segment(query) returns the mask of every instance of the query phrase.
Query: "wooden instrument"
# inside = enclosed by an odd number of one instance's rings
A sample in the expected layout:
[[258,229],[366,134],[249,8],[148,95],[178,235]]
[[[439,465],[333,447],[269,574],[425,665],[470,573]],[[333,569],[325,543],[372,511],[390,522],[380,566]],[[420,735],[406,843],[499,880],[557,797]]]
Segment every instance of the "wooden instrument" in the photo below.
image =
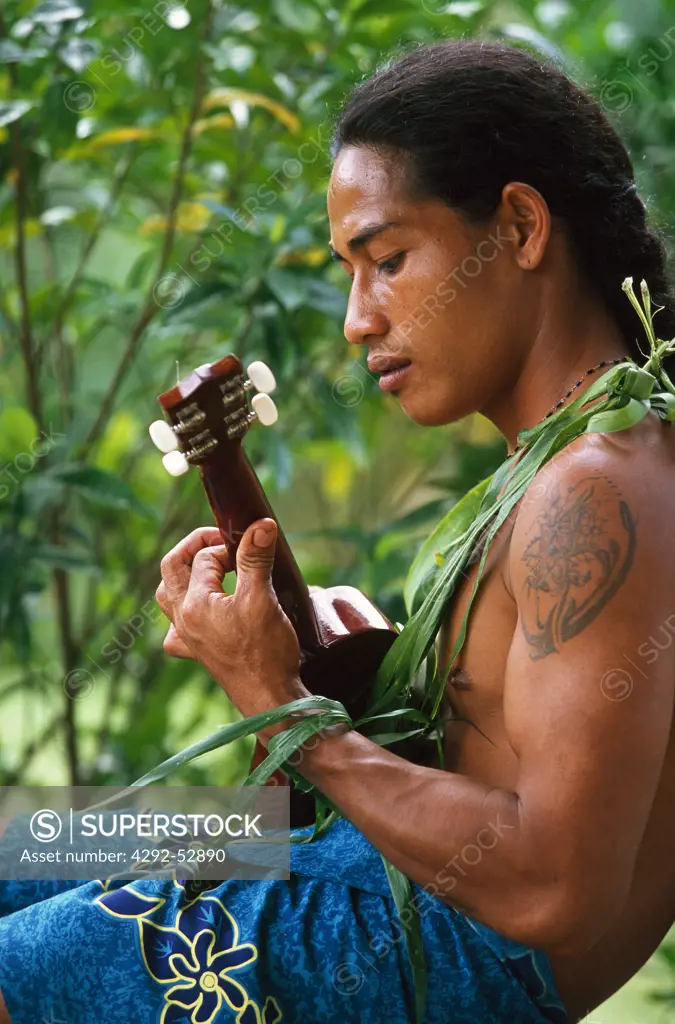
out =
[[[163,462],[170,475],[178,476],[197,465],[215,520],[231,553],[235,553],[242,535],[252,522],[265,516],[276,519],[241,443],[250,426],[257,421],[268,427],[277,420],[277,409],[269,394],[276,386],[273,374],[264,363],[254,362],[245,369],[232,353],[214,363],[202,365],[158,398],[171,424],[159,419],[149,429],[154,443],[164,452]],[[358,589],[344,585],[310,593],[284,536],[279,527],[272,582],[280,604],[295,627],[301,650],[301,679],[311,692],[341,701],[355,719],[365,710],[368,693],[377,669],[396,636],[393,626]],[[293,789],[291,799],[291,826],[296,827],[313,822],[313,799]],[[267,756],[264,747],[257,741],[251,768],[255,767]],[[288,776],[281,771],[272,776],[268,785],[291,784]],[[250,391],[257,391],[249,402]]]

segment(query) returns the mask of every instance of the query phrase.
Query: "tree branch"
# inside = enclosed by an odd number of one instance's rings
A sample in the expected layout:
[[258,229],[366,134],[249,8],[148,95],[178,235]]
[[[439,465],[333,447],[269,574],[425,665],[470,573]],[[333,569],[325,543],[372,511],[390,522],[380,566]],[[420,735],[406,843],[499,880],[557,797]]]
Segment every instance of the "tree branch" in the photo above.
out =
[[[79,660],[79,652],[73,637],[70,604],[69,581],[67,571],[58,567],[53,572],[62,654],[62,663],[66,680],[76,668]],[[65,731],[66,754],[71,786],[79,786],[79,765],[78,742],[75,703],[66,685],[64,691],[65,702],[63,719]]]
[[[28,406],[41,432],[45,427],[39,381],[38,364],[34,357],[34,346],[30,311],[24,225],[27,211],[27,191],[25,157],[25,151],[22,143],[20,118],[10,124],[11,157],[14,174],[16,206],[16,238],[14,250],[15,271],[20,301],[20,315],[19,336],[26,377]],[[10,64],[10,75],[14,85],[15,75]]]
[[[192,147],[194,125],[198,118],[202,103],[204,89],[205,67],[204,51],[200,44],[195,70],[193,97],[191,107],[183,134],[180,154],[169,204],[166,227],[156,275],[138,319],[132,329],[128,343],[107,391],[102,401],[99,413],[85,440],[79,455],[84,459],[103,431],[113,408],[119,390],[136,356],[145,330],[157,314],[159,309],[154,293],[166,270],[172,250],[176,229],[178,206],[182,195],[186,170]],[[208,39],[212,23],[213,7],[210,1],[207,6],[201,37],[201,43]]]
[[[52,336],[56,344],[55,374],[58,381],[63,405],[64,422],[68,423],[72,417],[72,405],[70,391],[70,369],[67,350],[63,338],[63,329],[66,317],[76,296],[83,274],[90,256],[112,214],[136,156],[135,146],[123,161],[119,162],[111,186],[105,206],[101,211],[97,221],[84,246],[76,268],[55,315]],[[44,349],[44,342],[36,348],[36,362],[40,364]]]
[[63,722],[63,714],[59,713],[45,728],[40,735],[32,740],[25,749],[19,763],[15,769],[6,775],[3,781],[3,787],[9,787],[19,785],[32,760],[59,731]]

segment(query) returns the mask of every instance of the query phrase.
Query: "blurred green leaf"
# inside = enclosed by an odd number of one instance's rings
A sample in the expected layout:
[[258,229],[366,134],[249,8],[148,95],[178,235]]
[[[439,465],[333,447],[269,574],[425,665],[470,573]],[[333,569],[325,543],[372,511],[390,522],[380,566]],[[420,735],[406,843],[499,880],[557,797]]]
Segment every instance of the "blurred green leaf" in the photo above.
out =
[[38,544],[34,550],[34,556],[37,561],[46,566],[68,570],[77,570],[98,571],[98,567],[93,563],[87,555],[73,549],[46,544]]
[[35,22],[40,22],[52,24],[76,19],[84,16],[85,12],[84,8],[77,4],[70,2],[70,0],[43,0],[43,2],[37,4],[30,14],[30,19]]
[[[33,105],[29,100],[15,100],[13,101],[0,101],[0,127],[7,125],[21,118]],[[5,62],[12,59],[7,50],[2,47],[6,45],[0,42],[0,63]]]
[[265,275],[265,281],[272,292],[284,309],[292,311],[308,302],[309,281],[301,275],[292,271],[272,266]]
[[136,496],[130,486],[114,474],[95,467],[73,464],[57,466],[51,472],[52,478],[63,483],[71,490],[95,504],[114,509],[132,510],[145,517],[151,517],[152,513]]
[[284,26],[289,29],[304,34],[314,34],[319,30],[321,22],[321,15],[314,6],[304,0],[272,0],[272,7],[276,15]]
[[14,406],[0,411],[0,455],[11,460],[20,453],[30,458],[33,448],[36,448],[40,435],[35,419],[28,410],[20,406]]

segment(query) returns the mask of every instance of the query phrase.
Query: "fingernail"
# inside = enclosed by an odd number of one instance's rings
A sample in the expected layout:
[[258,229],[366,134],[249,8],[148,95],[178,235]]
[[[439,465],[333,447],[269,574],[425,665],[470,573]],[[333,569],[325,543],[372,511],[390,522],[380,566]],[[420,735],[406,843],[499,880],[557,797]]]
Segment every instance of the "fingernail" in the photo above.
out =
[[259,528],[254,531],[253,539],[255,546],[262,547],[270,546],[273,541],[274,537],[273,531],[266,530],[262,528]]

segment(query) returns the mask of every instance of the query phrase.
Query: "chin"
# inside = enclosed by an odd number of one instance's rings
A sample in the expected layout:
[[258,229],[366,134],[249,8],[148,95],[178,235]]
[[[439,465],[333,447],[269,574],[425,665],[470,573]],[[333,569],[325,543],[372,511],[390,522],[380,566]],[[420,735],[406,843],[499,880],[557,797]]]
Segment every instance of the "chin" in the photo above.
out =
[[453,406],[452,403],[446,402],[433,401],[429,395],[412,394],[407,395],[403,389],[397,396],[402,409],[406,416],[417,425],[430,427],[446,425],[459,419],[467,413]]

